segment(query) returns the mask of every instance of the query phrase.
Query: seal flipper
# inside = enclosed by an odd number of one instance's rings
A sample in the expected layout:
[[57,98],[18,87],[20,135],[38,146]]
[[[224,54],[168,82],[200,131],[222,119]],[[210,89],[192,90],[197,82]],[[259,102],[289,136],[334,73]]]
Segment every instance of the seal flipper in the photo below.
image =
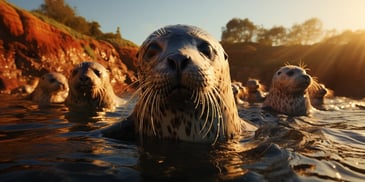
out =
[[101,130],[102,136],[116,139],[123,140],[132,141],[130,140],[135,140],[136,136],[135,127],[134,121],[131,116],[130,116],[125,119],[112,125],[105,128]]

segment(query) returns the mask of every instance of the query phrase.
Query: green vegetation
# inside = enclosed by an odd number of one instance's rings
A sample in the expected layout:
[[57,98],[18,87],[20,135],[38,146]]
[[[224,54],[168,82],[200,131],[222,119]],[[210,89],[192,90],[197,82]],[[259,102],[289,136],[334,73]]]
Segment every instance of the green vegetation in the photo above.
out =
[[322,27],[322,23],[319,19],[315,18],[311,18],[300,24],[295,24],[290,28],[286,28],[282,26],[275,26],[269,29],[263,27],[255,24],[248,19],[232,18],[222,29],[222,34],[221,38],[222,42],[227,43],[244,43],[253,42],[258,43],[264,45],[274,46],[283,45],[310,45],[319,42],[319,41],[335,35],[336,31],[333,30],[329,31],[324,31]]
[[116,33],[103,33],[100,29],[100,24],[95,21],[88,21],[83,17],[78,15],[76,9],[71,7],[62,0],[44,0],[44,4],[41,4],[39,8],[32,11],[33,14],[41,19],[46,22],[53,25],[58,28],[66,32],[70,33],[73,37],[84,39],[88,36],[92,37],[99,40],[103,40],[119,46],[131,46],[135,47],[137,45],[130,41],[123,39],[120,32],[120,28],[118,26]]
[[62,31],[67,32],[72,36],[76,38],[82,39],[86,39],[87,37],[87,36],[65,25],[45,15],[38,12],[32,12],[32,14],[40,19],[45,22],[52,25],[58,29]]
[[93,50],[92,49],[89,45],[83,45],[83,48],[86,53],[93,59],[95,59],[95,55]]
[[117,29],[116,33],[106,33],[102,34],[97,37],[96,38],[100,40],[104,40],[114,45],[125,46],[137,46],[134,43],[128,40],[123,39],[120,32],[120,27],[117,27]]

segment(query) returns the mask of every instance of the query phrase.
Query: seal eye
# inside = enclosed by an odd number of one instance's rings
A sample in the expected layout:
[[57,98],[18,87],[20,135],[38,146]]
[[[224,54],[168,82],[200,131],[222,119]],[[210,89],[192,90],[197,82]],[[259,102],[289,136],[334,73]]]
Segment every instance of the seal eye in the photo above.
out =
[[56,79],[52,78],[48,81],[51,83],[53,83],[57,80]]
[[71,75],[72,73],[72,77],[76,75],[78,71],[76,70],[78,69],[76,69],[72,70],[72,71]]
[[213,49],[209,43],[208,42],[204,42],[202,43],[198,46],[198,50],[203,54],[210,59],[212,58],[213,54]]
[[291,70],[286,73],[289,77],[294,75],[294,72],[295,71]]
[[99,78],[101,74],[99,70],[93,70],[94,74],[95,73]]
[[277,75],[280,75],[281,73],[281,71],[277,72]]
[[161,52],[162,48],[155,42],[153,43],[151,43],[148,47],[146,51],[145,56],[146,59],[150,59],[154,57],[159,53]]

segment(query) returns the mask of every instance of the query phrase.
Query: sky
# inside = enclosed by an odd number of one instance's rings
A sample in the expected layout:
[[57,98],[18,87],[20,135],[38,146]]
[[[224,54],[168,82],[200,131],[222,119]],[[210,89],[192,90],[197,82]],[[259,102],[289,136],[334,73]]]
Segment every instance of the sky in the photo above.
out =
[[[66,3],[75,8],[78,15],[85,17],[89,21],[97,21],[101,26],[102,32],[115,32],[119,26],[122,37],[140,45],[147,36],[155,30],[166,25],[179,24],[187,24],[197,26],[207,31],[220,41],[222,29],[231,18],[238,18],[242,19],[247,18],[255,24],[262,26],[268,29],[274,26],[282,26],[289,28],[294,24],[299,24],[313,17],[320,19],[322,21],[324,29],[337,29],[338,31],[349,30],[365,30],[365,0],[65,0]],[[32,10],[37,8],[45,1],[41,0],[7,0],[21,8],[28,10]]]

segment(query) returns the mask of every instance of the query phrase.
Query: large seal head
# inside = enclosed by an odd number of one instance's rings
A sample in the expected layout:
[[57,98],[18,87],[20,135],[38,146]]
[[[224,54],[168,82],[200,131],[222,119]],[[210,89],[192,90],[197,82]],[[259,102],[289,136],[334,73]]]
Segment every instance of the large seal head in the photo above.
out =
[[68,106],[71,111],[88,111],[92,112],[97,111],[112,110],[119,105],[124,104],[124,100],[115,95],[113,88],[110,82],[108,70],[102,65],[96,62],[83,62],[78,65],[76,65],[72,71],[69,81],[70,90],[69,95],[66,101],[66,105]]
[[307,89],[311,84],[312,80],[311,76],[307,74],[304,68],[298,66],[290,65],[286,65],[277,70],[272,79],[271,88],[270,86],[269,92],[263,104],[263,108],[270,109],[282,113],[293,116],[308,115],[312,108],[309,97]]
[[162,139],[169,139],[194,142],[209,142],[213,143],[218,140],[225,140],[234,138],[240,135],[242,126],[248,126],[248,124],[239,118],[231,86],[229,67],[227,56],[222,47],[212,36],[198,27],[183,25],[175,25],[162,28],[154,32],[143,42],[138,53],[138,64],[137,68],[139,83],[138,94],[139,92],[139,98],[132,114],[129,118],[134,121],[136,132],[143,136],[152,136]]
[[41,76],[36,87],[30,96],[31,96],[32,100],[40,105],[46,105],[58,103],[63,103],[68,95],[69,89],[68,82],[67,84],[67,79],[63,74],[54,72],[50,72],[45,74]]

